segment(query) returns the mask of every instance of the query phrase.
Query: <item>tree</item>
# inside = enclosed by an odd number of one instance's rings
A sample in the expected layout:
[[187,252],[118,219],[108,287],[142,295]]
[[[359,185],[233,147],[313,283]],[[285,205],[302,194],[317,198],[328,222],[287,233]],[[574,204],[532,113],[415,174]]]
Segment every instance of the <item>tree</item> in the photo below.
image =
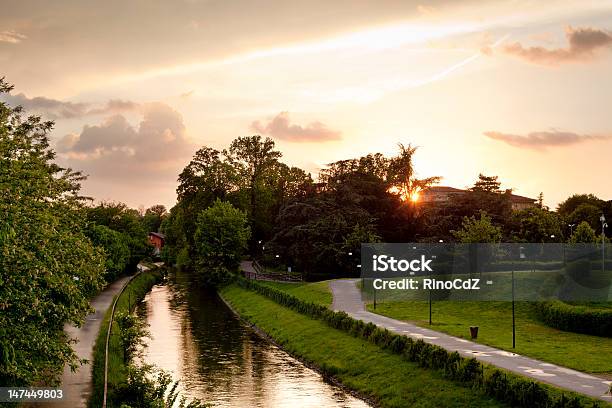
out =
[[202,212],[198,217],[195,240],[196,244],[196,273],[202,286],[216,287],[226,282],[231,278],[231,274],[237,271],[243,253],[247,246],[250,235],[246,214],[229,203],[217,199],[212,206]]
[[542,192],[540,192],[538,196],[537,204],[538,208],[543,209],[548,209],[548,207],[544,205],[544,193]]
[[605,203],[605,202],[592,194],[575,194],[559,204],[557,208],[557,212],[562,216],[567,217],[575,211],[579,206],[583,204],[587,204],[592,205],[600,209],[602,209]]
[[475,216],[469,217],[465,217],[462,224],[462,229],[457,231],[453,231],[454,236],[460,243],[499,243],[502,237],[501,228],[492,224],[491,218],[485,212],[481,212],[479,220]]
[[151,254],[152,248],[148,240],[148,235],[143,225],[141,217],[138,210],[129,208],[126,204],[114,202],[103,202],[96,206],[87,208],[87,219],[92,223],[99,225],[103,225],[113,230],[121,233],[130,250],[130,255],[126,270],[130,271],[134,271],[138,263],[143,259]]
[[167,215],[167,211],[165,206],[159,204],[151,207],[146,210],[142,220],[146,232],[158,232],[160,227],[163,220]]
[[238,205],[247,212],[252,230],[254,240],[265,238],[271,226],[273,220],[268,211],[272,204],[270,187],[266,175],[278,165],[278,161],[282,154],[275,150],[275,142],[269,138],[262,139],[259,135],[244,137],[239,137],[232,142],[228,150],[223,152],[237,173],[241,192],[247,195],[248,199],[246,205]]
[[582,203],[577,206],[567,217],[568,222],[573,224],[578,225],[583,222],[587,222],[592,229],[597,229],[600,225],[599,219],[602,213],[602,209],[596,205],[587,203]]
[[391,189],[396,192],[405,200],[410,200],[417,195],[421,191],[426,189],[432,185],[439,182],[440,177],[431,177],[423,179],[419,179],[415,177],[415,171],[413,165],[413,157],[417,148],[410,145],[406,146],[400,143],[399,146],[400,151],[398,155],[390,159],[388,167],[387,180]]
[[86,232],[87,235],[95,246],[102,248],[106,256],[105,269],[105,281],[112,282],[122,273],[126,270],[130,260],[130,251],[126,237],[121,233],[111,229],[103,225],[92,224]]
[[576,228],[570,238],[570,243],[593,243],[597,241],[597,235],[594,229],[590,226],[588,222],[582,221]]
[[511,223],[512,229],[511,235],[513,240],[521,242],[541,243],[548,242],[558,242],[562,235],[561,226],[561,222],[557,214],[538,207],[535,207],[513,212]]
[[[22,386],[35,383],[54,384],[66,363],[75,368],[80,362],[70,346],[71,341],[63,331],[64,323],[80,325],[90,311],[89,298],[103,286],[104,262],[103,252],[95,248],[85,234],[86,226],[83,208],[83,198],[79,195],[81,182],[84,178],[80,173],[59,167],[54,161],[55,153],[49,146],[48,134],[53,126],[53,122],[44,122],[37,116],[22,117],[22,110],[0,102],[0,384],[7,386]],[[0,79],[0,93],[8,92],[13,88]]]
[[495,193],[499,194],[502,193],[501,184],[498,180],[498,176],[486,176],[480,173],[477,180],[474,185],[471,189],[471,191],[477,191],[491,193]]

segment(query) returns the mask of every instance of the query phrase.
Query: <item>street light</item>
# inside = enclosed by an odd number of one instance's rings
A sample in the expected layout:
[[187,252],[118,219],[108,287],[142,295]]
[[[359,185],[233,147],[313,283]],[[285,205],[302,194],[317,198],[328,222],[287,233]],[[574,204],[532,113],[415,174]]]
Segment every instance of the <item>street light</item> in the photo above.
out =
[[606,221],[606,217],[602,214],[600,218],[600,222],[602,223],[602,275],[605,274],[605,228],[609,225],[604,221]]
[[568,224],[568,225],[570,228],[570,236],[573,235],[573,227],[577,224],[571,223],[573,224]]

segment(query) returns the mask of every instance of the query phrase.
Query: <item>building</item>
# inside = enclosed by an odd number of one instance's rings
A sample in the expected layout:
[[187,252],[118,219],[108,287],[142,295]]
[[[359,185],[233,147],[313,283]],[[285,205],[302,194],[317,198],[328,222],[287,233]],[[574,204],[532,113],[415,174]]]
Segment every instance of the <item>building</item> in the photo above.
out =
[[530,198],[518,195],[511,194],[510,199],[511,197],[512,209],[515,210],[522,210],[528,208],[536,207],[537,205],[537,199]]
[[[420,200],[424,203],[445,203],[461,195],[465,194],[468,190],[459,189],[447,186],[432,186],[421,193]],[[510,198],[512,207],[512,210],[522,210],[528,208],[537,207],[537,199],[522,196],[513,194],[510,194]]]
[[149,241],[154,247],[154,253],[155,255],[159,255],[164,245],[165,240],[165,236],[163,234],[154,232],[150,232],[149,235]]
[[447,186],[433,186],[423,191],[420,196],[420,201],[427,203],[442,203],[450,201],[453,198],[463,194],[467,191]]

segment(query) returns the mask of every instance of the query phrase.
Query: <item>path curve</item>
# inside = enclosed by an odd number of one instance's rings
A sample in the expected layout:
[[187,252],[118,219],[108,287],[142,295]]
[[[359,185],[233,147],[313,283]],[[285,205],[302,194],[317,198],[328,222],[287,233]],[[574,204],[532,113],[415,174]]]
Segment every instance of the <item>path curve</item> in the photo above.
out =
[[362,320],[366,323],[370,322],[396,333],[416,339],[422,339],[426,342],[440,346],[449,351],[456,351],[464,357],[474,357],[481,362],[496,366],[530,378],[579,393],[611,402],[612,398],[608,392],[612,382],[592,375],[530,358],[507,351],[476,343],[460,338],[373,313],[366,310],[359,290],[356,285],[358,280],[350,279],[329,281],[333,296],[332,308],[337,311],[344,311],[353,318]]

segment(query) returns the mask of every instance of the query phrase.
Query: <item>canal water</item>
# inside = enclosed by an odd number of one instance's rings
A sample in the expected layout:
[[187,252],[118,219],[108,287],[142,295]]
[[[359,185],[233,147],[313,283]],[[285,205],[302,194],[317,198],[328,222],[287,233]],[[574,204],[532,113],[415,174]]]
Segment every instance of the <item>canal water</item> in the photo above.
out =
[[348,394],[338,387],[324,381],[320,375],[255,333],[238,319],[233,314],[215,293],[200,291],[183,273],[171,274],[164,284],[153,287],[138,309],[138,313],[147,320],[153,339],[148,339],[143,360],[171,372],[175,379],[180,379],[182,393],[190,399],[196,397],[217,407],[369,407],[366,403]]

